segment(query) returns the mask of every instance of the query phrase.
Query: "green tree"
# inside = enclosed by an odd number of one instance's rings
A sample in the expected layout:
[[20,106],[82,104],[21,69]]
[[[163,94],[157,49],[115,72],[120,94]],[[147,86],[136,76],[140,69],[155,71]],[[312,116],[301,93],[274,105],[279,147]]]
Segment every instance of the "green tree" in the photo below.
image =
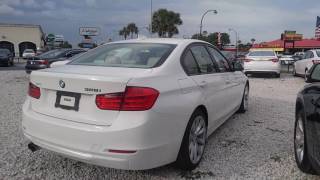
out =
[[[216,46],[218,46],[218,32],[214,32],[216,33],[211,33],[207,36],[206,36],[202,34],[201,36],[198,34],[194,34],[192,37],[192,39],[197,39],[205,41],[210,43]],[[221,35],[221,39],[220,37],[221,42],[221,46],[222,45],[230,44],[230,37],[228,33],[220,33]]]
[[183,22],[180,17],[180,14],[172,11],[168,11],[167,9],[159,9],[158,11],[154,12],[152,19],[152,32],[154,33],[158,33],[158,36],[161,37],[167,37],[171,38],[174,35],[179,33],[178,27],[176,26],[181,25],[182,25]]
[[138,35],[139,30],[138,29],[138,28],[135,23],[129,23],[126,28],[131,36],[131,40],[132,39],[134,34]]
[[125,41],[126,40],[128,36],[130,33],[130,32],[127,27],[122,27],[124,28],[119,31],[119,35],[124,37]]

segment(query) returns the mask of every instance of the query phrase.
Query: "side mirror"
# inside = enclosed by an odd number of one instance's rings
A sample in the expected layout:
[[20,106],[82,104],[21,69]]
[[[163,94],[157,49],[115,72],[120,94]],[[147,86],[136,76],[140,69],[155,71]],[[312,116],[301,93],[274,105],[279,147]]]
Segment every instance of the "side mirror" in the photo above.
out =
[[233,70],[236,71],[243,71],[244,69],[242,63],[239,61],[234,61],[232,62]]
[[320,82],[320,64],[316,64],[307,72],[306,77],[306,81],[307,83]]

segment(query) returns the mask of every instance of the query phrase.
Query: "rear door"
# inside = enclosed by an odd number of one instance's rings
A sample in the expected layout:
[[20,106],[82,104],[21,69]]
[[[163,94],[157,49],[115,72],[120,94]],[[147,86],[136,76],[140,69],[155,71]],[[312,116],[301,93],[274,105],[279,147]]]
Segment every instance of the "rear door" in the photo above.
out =
[[237,107],[238,107],[241,102],[242,98],[242,93],[244,89],[243,74],[242,72],[238,71],[236,72],[231,70],[230,64],[227,60],[218,50],[213,47],[209,46],[208,49],[210,53],[214,59],[217,63],[219,68],[219,73],[221,77],[224,81],[225,85],[224,85],[226,97],[225,95],[225,113],[226,115],[231,112]]
[[219,124],[218,120],[224,116],[224,94],[225,94],[223,90],[225,85],[223,80],[217,72],[218,72],[217,66],[213,62],[204,44],[200,43],[192,45],[188,48],[182,61],[182,63],[187,73],[192,80],[197,84],[199,88],[202,93],[202,97],[208,110],[209,129],[213,128]]

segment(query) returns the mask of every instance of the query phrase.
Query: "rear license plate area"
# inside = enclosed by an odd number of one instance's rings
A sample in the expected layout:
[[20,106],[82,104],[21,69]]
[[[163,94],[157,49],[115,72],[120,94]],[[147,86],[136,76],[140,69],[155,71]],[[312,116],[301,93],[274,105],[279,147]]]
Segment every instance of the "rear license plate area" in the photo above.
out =
[[78,111],[79,109],[79,101],[80,103],[81,94],[79,93],[68,92],[62,91],[57,91],[56,95],[56,99],[55,106],[57,108],[62,108],[62,109]]

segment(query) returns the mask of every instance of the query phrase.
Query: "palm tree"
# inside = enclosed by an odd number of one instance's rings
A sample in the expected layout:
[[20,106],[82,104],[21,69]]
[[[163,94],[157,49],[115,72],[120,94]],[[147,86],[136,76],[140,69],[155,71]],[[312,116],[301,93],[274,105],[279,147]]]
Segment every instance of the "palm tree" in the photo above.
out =
[[253,38],[251,40],[252,47],[253,45],[256,40]]
[[152,32],[154,33],[158,33],[158,36],[161,37],[170,37],[170,38],[174,35],[179,33],[179,31],[177,25],[181,25],[183,23],[180,17],[180,14],[172,11],[168,11],[167,9],[159,9],[158,11],[154,12],[152,19]]
[[123,27],[123,29],[119,31],[119,35],[124,37],[125,41],[127,38],[127,37],[130,33],[127,27]]
[[131,35],[131,39],[132,39],[134,34],[138,35],[139,30],[138,29],[138,28],[135,23],[130,23],[127,25],[127,29]]

